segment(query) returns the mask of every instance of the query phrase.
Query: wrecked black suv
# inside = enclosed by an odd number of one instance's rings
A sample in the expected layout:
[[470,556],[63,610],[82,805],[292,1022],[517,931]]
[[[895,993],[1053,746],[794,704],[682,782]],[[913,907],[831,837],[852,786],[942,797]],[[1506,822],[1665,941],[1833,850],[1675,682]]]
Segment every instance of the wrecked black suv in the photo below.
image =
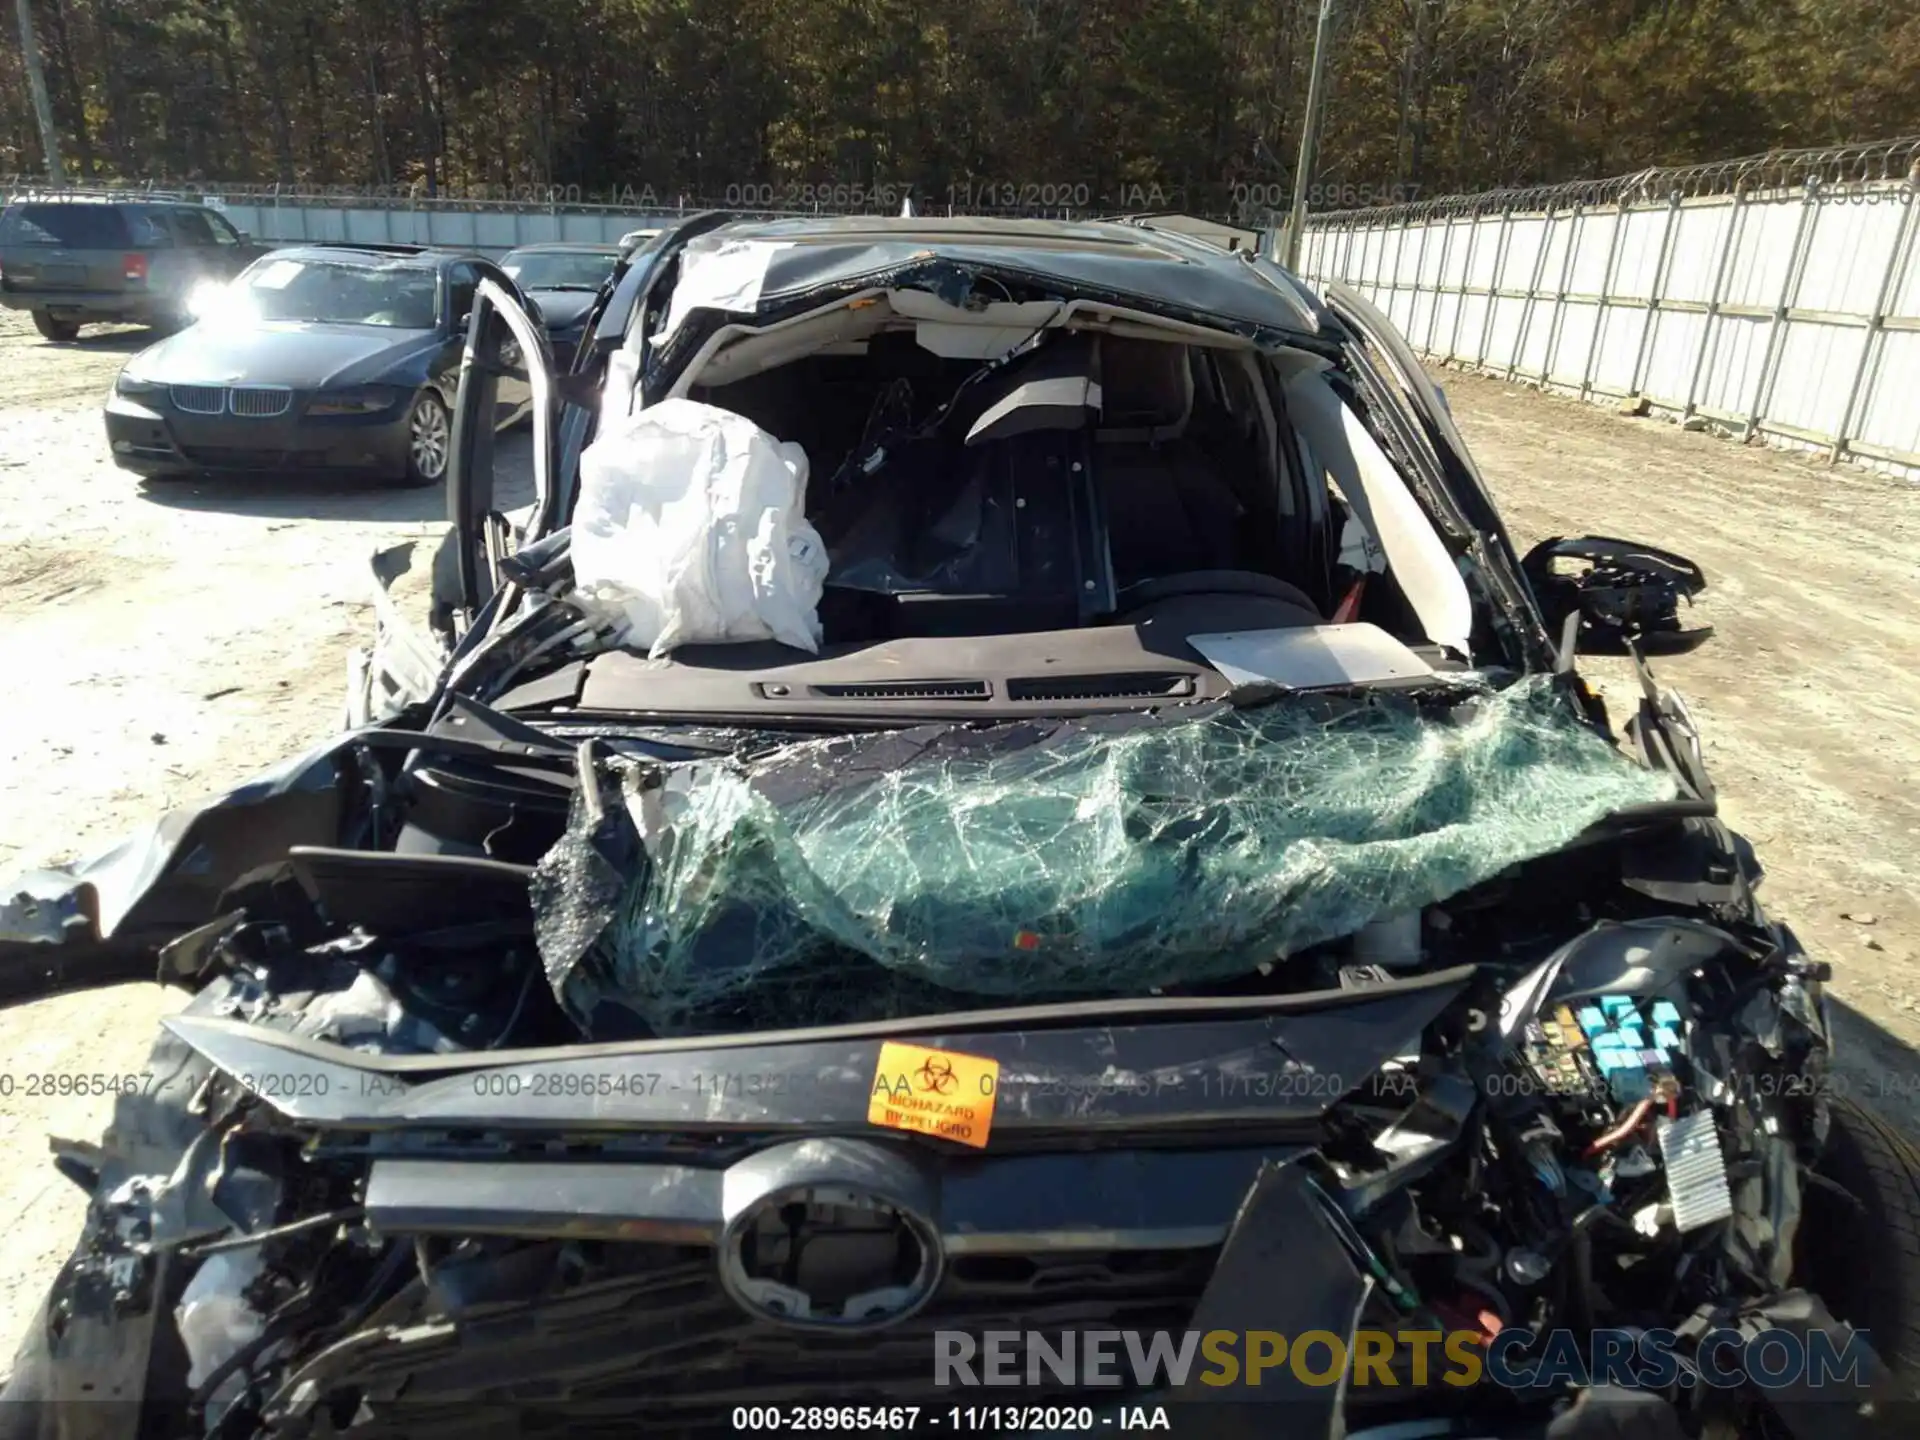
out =
[[[663,232],[615,269],[567,375],[507,292],[484,282],[467,342],[449,487],[454,536],[424,631],[382,593],[376,644],[354,662],[347,732],[200,810],[170,815],[97,861],[7,887],[0,984],[10,1001],[143,976],[191,990],[100,1145],[55,1141],[54,1164],[92,1197],[86,1228],[16,1360],[0,1424],[42,1435],[717,1434],[838,1413],[893,1430],[1015,1423],[982,1400],[1207,1406],[1208,1435],[1845,1435],[1910,1420],[1905,1379],[1920,1352],[1913,1151],[1828,1090],[1822,967],[1758,907],[1755,857],[1720,821],[1689,713],[1641,658],[1700,643],[1683,610],[1705,579],[1682,558],[1612,539],[1558,539],[1519,559],[1437,391],[1383,317],[1346,291],[1319,298],[1267,260],[1136,223],[862,220],[751,223],[704,216]],[[1044,1335],[1436,1331],[1499,1355],[1507,1383],[1458,1386],[1395,1350],[1384,1380],[1313,1385],[1285,1366],[1223,1386],[1167,1372],[1100,1390],[942,1388],[935,1344],[1002,1331]],[[514,349],[532,373],[536,500],[511,517],[496,504],[491,406]],[[1843,1381],[1745,1372],[1719,1336],[1819,1336],[1852,1364]],[[1631,655],[1644,687],[1618,737],[1575,657]],[[1668,1363],[1588,1375],[1553,1359],[1559,1341],[1621,1336]]]

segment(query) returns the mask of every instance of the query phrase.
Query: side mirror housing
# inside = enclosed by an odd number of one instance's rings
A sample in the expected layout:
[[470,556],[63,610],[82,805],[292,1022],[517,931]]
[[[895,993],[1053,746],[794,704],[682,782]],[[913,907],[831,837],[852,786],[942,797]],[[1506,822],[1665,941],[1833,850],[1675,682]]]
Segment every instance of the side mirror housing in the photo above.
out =
[[1707,587],[1704,573],[1696,563],[1667,550],[1610,537],[1551,538],[1537,545],[1522,559],[1522,568],[1553,637],[1562,637],[1572,616],[1578,615],[1576,653],[1594,655],[1626,655],[1630,647],[1645,655],[1678,654],[1696,649],[1712,636],[1714,627],[1683,625],[1680,609]]

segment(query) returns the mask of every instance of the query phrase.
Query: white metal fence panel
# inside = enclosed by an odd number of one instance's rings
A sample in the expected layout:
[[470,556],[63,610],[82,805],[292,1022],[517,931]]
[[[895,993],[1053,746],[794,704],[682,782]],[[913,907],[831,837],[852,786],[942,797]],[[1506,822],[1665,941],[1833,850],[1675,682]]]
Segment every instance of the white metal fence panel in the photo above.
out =
[[1375,301],[1425,355],[1608,403],[1631,396],[1675,417],[1920,480],[1920,138],[1830,151],[1789,152],[1708,166],[1521,192],[1501,192],[1314,217],[1303,240],[1300,265],[1309,281],[1348,283]]
[[282,205],[264,201],[227,200],[222,209],[237,227],[273,243],[325,243],[428,244],[472,249],[496,255],[521,245],[552,241],[612,243],[632,229],[662,223],[658,218],[631,212],[593,212],[398,206]]

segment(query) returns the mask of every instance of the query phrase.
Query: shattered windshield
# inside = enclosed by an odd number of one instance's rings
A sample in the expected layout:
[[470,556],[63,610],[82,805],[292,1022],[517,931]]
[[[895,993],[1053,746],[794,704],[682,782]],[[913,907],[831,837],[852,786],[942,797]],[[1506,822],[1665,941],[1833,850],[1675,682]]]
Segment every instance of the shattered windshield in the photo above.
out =
[[507,257],[501,267],[524,291],[555,290],[597,291],[612,269],[618,253],[610,250],[583,252],[527,252]]
[[408,329],[431,329],[437,321],[437,274],[429,267],[399,264],[358,264],[344,261],[269,257],[237,278],[222,304],[260,321],[352,324]]
[[1466,688],[1440,702],[1322,697],[1261,706],[875,733],[795,744],[754,761],[606,761],[561,841],[537,869],[534,891],[542,954],[562,1003],[589,1024],[600,1005],[619,1006],[664,1035],[875,1019],[1006,1001],[1119,996],[1235,978],[1380,919],[1421,909],[1566,842],[1621,807],[1674,797],[1672,778],[1633,766],[1570,713],[1541,678],[1496,693]]

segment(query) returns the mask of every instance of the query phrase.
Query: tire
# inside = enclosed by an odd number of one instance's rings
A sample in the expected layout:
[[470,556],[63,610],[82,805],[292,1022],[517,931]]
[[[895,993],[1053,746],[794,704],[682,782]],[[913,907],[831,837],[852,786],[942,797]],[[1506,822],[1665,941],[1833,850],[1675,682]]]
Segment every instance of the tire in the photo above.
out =
[[408,487],[425,487],[437,485],[444,479],[451,452],[451,416],[445,403],[435,391],[427,388],[416,397],[407,419],[406,471],[399,483]]
[[1833,1099],[1827,1146],[1814,1172],[1853,1197],[1853,1203],[1823,1183],[1806,1187],[1798,1248],[1802,1280],[1825,1300],[1835,1315],[1869,1334],[1875,1350],[1909,1390],[1920,1375],[1920,1150],[1889,1124],[1850,1099]]
[[56,318],[49,312],[43,309],[34,309],[31,314],[37,331],[48,340],[64,343],[72,342],[78,337],[80,326],[78,321]]

